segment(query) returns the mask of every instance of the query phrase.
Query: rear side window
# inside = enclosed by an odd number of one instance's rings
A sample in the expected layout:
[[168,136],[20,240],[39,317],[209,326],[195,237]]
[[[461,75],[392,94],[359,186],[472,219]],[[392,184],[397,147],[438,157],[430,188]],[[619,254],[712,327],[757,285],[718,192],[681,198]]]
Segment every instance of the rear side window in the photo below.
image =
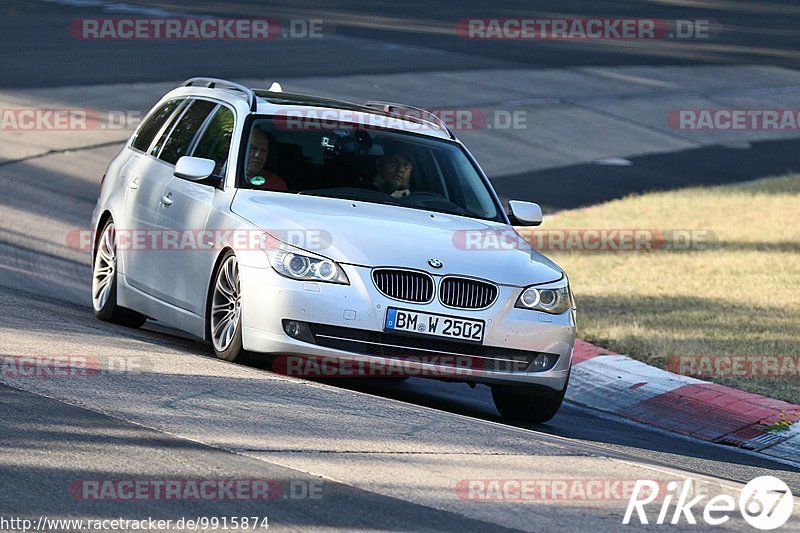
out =
[[228,158],[234,126],[234,115],[232,111],[226,107],[220,106],[215,115],[209,123],[198,142],[192,156],[214,160],[216,164],[214,172],[215,175],[222,175]]
[[157,133],[179,104],[181,100],[172,100],[163,105],[156,111],[142,124],[137,132],[132,144],[133,147],[144,152],[146,152]]
[[193,141],[199,129],[208,117],[217,104],[209,101],[201,100],[195,100],[174,127],[171,132],[158,158],[168,163],[175,164],[180,157],[187,155]]

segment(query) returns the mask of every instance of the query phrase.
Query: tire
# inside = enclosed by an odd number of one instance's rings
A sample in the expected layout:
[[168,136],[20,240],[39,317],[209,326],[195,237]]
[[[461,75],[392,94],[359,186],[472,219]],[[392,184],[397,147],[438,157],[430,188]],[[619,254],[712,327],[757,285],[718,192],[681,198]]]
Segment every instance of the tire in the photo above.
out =
[[135,311],[121,307],[117,305],[117,264],[115,224],[110,218],[103,227],[95,247],[92,282],[92,303],[95,316],[101,320],[133,328],[138,328],[144,324],[147,317]]
[[242,337],[241,310],[241,296],[238,263],[234,254],[229,251],[221,259],[212,279],[207,316],[208,329],[213,348],[217,357],[224,360],[234,362],[241,362],[246,359],[247,355],[243,348]]
[[492,386],[492,395],[495,406],[499,413],[505,418],[512,420],[537,423],[547,422],[555,416],[559,410],[565,396],[569,380],[569,375],[562,391],[550,393],[539,393],[521,392],[519,387],[504,386],[496,385]]

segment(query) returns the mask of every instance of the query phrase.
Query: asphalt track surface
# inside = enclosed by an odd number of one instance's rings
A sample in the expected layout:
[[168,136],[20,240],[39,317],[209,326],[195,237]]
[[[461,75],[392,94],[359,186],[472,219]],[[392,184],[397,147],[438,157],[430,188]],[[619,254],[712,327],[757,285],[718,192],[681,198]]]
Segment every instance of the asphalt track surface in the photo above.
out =
[[[281,76],[346,73],[382,73],[445,68],[461,69],[517,65],[523,67],[586,65],[716,63],[760,61],[795,67],[798,59],[790,53],[796,43],[797,9],[792,2],[737,3],[738,9],[688,9],[660,3],[644,4],[605,2],[559,4],[558,13],[606,14],[668,18],[709,18],[738,27],[717,51],[686,50],[660,54],[641,49],[622,50],[607,46],[535,44],[476,46],[436,32],[465,16],[546,16],[550,3],[510,3],[487,14],[479,3],[350,3],[344,12],[331,3],[304,3],[302,8],[287,4],[193,2],[191,7],[163,2],[136,2],[166,9],[233,16],[256,13],[283,18],[331,13],[339,38],[326,43],[306,42],[278,43],[263,51],[252,44],[233,43],[223,52],[206,44],[144,44],[134,48],[115,42],[91,50],[63,34],[64,17],[102,16],[95,8],[11,1],[0,6],[0,47],[3,51],[0,85],[7,88],[118,83],[184,78],[200,70],[234,78],[261,75],[267,70]],[[2,515],[124,516],[165,515],[211,516],[263,514],[263,508],[247,503],[141,502],[137,504],[106,502],[91,507],[66,495],[64,487],[76,479],[137,475],[162,478],[241,477],[307,482],[319,479],[301,468],[291,468],[220,445],[189,439],[133,421],[138,405],[131,405],[129,418],[100,408],[105,394],[101,387],[81,403],[24,383],[12,386],[0,385],[0,511]],[[5,162],[0,170],[0,204],[3,226],[0,241],[0,340],[10,353],[50,353],[66,350],[125,350],[168,357],[175,363],[150,393],[181,395],[180,375],[190,374],[193,366],[217,365],[208,346],[150,322],[140,331],[101,323],[92,316],[89,298],[89,257],[49,237],[54,227],[84,228],[97,195],[97,178],[117,147],[50,155],[33,161]],[[552,462],[609,457],[626,462],[705,475],[717,480],[746,482],[759,475],[774,474],[800,491],[800,469],[727,447],[681,438],[567,404],[550,423],[515,427],[527,445]],[[353,483],[327,481],[324,501],[283,499],[268,509],[271,523],[293,528],[475,531],[501,527],[496,523],[389,496]],[[333,383],[343,396],[352,393],[368,406],[374,397],[378,413],[400,404],[418,416],[459,416],[460,424],[506,423],[497,416],[487,388],[416,379],[403,382]],[[564,518],[564,527],[571,530],[600,518],[601,511],[589,509]],[[529,476],[549,467],[530,451]],[[254,361],[246,371],[269,377],[267,364]],[[401,19],[430,29],[389,30]],[[298,384],[296,402],[302,407],[307,400]],[[569,206],[568,194],[551,204]],[[227,380],[225,386],[237,391],[237,381]],[[195,416],[214,418],[214,411]]]
[[[149,1],[122,3],[106,0],[7,0],[0,5],[0,89],[13,89],[182,80],[199,75],[232,78],[283,79],[306,76],[376,75],[490,69],[574,68],[583,66],[690,65],[770,65],[792,68],[799,67],[800,4],[789,0],[733,2],[718,0],[703,2],[568,1],[464,2],[453,0],[432,3],[421,1],[279,2],[244,0],[232,2],[193,1],[189,2]],[[800,170],[800,140],[754,143],[751,150],[740,150],[718,147],[645,156],[627,168],[580,164],[507,176],[493,181],[499,195],[538,202],[551,208],[573,208],[635,193],[701,184],[729,183]],[[610,17],[659,19],[671,24],[677,21],[710,21],[709,38],[681,40],[585,41],[477,41],[458,38],[453,29],[458,20],[471,17],[486,18]],[[159,41],[79,40],[66,31],[70,23],[84,18],[206,16],[237,18],[272,18],[285,27],[293,20],[322,20],[322,38],[280,38],[263,42],[235,40],[207,41]]]
[[[519,432],[526,459],[516,475],[534,477],[550,467],[570,468],[578,458],[590,460],[582,475],[598,476],[595,463],[610,458],[630,464],[702,474],[719,481],[747,481],[760,475],[774,474],[800,490],[800,469],[734,449],[682,438],[566,404],[551,423],[513,426],[500,419],[493,407],[488,388],[413,378],[405,382],[372,381],[329,383],[324,394],[344,393],[340,400],[310,398],[302,385],[290,384],[278,396],[287,399],[284,412],[261,412],[258,399],[241,404],[252,377],[240,381],[227,375],[247,371],[265,383],[259,393],[270,411],[274,406],[275,380],[267,364],[255,360],[248,368],[216,362],[209,346],[151,322],[138,331],[102,323],[93,317],[89,301],[90,257],[64,243],[62,228],[84,228],[97,193],[98,174],[119,145],[97,149],[78,150],[2,165],[0,172],[3,236],[0,240],[0,339],[9,354],[87,354],[94,357],[146,357],[150,363],[163,365],[141,378],[112,375],[88,384],[79,379],[63,382],[63,389],[51,380],[19,380],[0,385],[2,469],[0,509],[4,515],[41,515],[115,517],[240,516],[256,512],[253,502],[91,502],[91,506],[67,495],[65,487],[76,480],[136,477],[189,479],[215,476],[275,479],[285,483],[308,483],[328,467],[313,466],[331,455],[352,456],[361,451],[321,450],[322,459],[296,459],[308,450],[286,443],[288,458],[271,449],[261,456],[263,445],[281,449],[284,435],[262,435],[263,427],[251,427],[255,418],[266,426],[288,427],[287,434],[308,432],[297,443],[326,430],[338,441],[340,432],[358,432],[360,445],[384,446],[372,432],[371,417],[397,427],[397,442],[409,447],[438,445],[436,437],[417,433],[442,420],[463,429],[490,422]],[[508,517],[483,520],[388,495],[373,486],[365,487],[340,470],[327,476],[324,500],[279,500],[268,507],[269,518],[276,527],[400,530],[480,530],[501,525],[526,530],[553,530],[541,523],[503,524]],[[567,517],[559,507],[548,516],[560,519],[567,531],[593,524],[600,530],[614,530],[595,522],[603,517],[619,520],[620,511],[582,509]],[[351,420],[335,405],[354,394],[365,414]],[[216,374],[195,393],[190,376],[206,365]],[[181,424],[202,425],[197,434],[171,429],[170,420],[180,415]],[[232,447],[225,442],[228,432],[244,435],[245,442]],[[414,450],[401,453],[412,465],[427,464],[431,457],[414,464]],[[447,431],[435,431],[439,438],[476,438],[469,428],[469,437],[450,437]],[[178,411],[166,410],[188,399],[193,403]],[[486,463],[497,459],[493,452],[487,452]],[[219,427],[213,426],[216,419],[227,421]],[[512,507],[497,511],[520,513]],[[382,464],[369,467],[380,473]],[[392,413],[402,408],[404,418]],[[417,423],[427,417],[435,422]]]
[[[434,2],[414,0],[399,3],[388,0],[281,2],[250,0],[227,1],[138,1],[124,4],[101,0],[51,2],[7,0],[0,7],[0,47],[3,51],[0,79],[1,87],[32,87],[137,82],[185,79],[203,71],[221,77],[241,78],[286,77],[314,75],[383,74],[399,72],[485,68],[531,68],[592,66],[695,64],[768,64],[792,67],[800,66],[797,50],[800,7],[792,0],[681,2],[591,0],[490,2],[449,0]],[[129,5],[188,15],[276,18],[284,24],[293,19],[322,19],[325,39],[277,39],[266,42],[221,41],[210,42],[116,41],[88,42],[73,38],[65,30],[70,21],[85,17],[159,16],[160,12],[105,10],[107,4]],[[604,41],[582,42],[548,41],[476,41],[457,38],[453,29],[458,20],[470,17],[613,17],[711,21],[711,38],[681,41]]]

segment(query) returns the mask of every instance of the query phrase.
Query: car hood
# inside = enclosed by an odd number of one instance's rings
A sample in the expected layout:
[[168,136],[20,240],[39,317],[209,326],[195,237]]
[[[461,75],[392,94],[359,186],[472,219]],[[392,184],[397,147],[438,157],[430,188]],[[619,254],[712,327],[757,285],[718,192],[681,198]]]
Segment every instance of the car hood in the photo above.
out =
[[[525,245],[498,247],[494,235],[508,235],[513,229],[505,224],[416,209],[357,201],[262,191],[238,190],[232,203],[232,211],[252,224],[277,238],[342,263],[372,267],[393,266],[423,270],[433,274],[458,274],[488,279],[497,283],[519,286],[556,281],[563,276],[562,270],[550,260]],[[441,260],[443,267],[437,270],[428,264],[431,259]],[[475,246],[474,242],[483,242],[484,246]],[[467,245],[467,238],[471,238],[473,245]]]

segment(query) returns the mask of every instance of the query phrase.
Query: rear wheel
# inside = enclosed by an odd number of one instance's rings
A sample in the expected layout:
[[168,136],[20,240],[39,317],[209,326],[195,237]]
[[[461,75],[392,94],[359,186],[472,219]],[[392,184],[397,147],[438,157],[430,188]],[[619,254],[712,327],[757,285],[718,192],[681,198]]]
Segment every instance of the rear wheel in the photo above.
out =
[[115,224],[110,218],[104,226],[96,245],[93,268],[92,291],[92,300],[94,313],[96,317],[102,320],[130,327],[139,328],[146,320],[146,316],[132,310],[117,306],[117,270],[116,237]]
[[232,252],[228,252],[222,259],[214,277],[208,315],[210,335],[215,353],[218,358],[229,361],[240,361],[246,356],[242,342],[241,307],[241,295],[238,263],[235,256]]
[[503,417],[513,420],[538,423],[546,422],[553,418],[559,410],[564,399],[570,377],[568,377],[563,389],[559,391],[533,394],[529,392],[522,391],[520,387],[516,387],[497,385],[492,385],[492,395],[495,406]]

